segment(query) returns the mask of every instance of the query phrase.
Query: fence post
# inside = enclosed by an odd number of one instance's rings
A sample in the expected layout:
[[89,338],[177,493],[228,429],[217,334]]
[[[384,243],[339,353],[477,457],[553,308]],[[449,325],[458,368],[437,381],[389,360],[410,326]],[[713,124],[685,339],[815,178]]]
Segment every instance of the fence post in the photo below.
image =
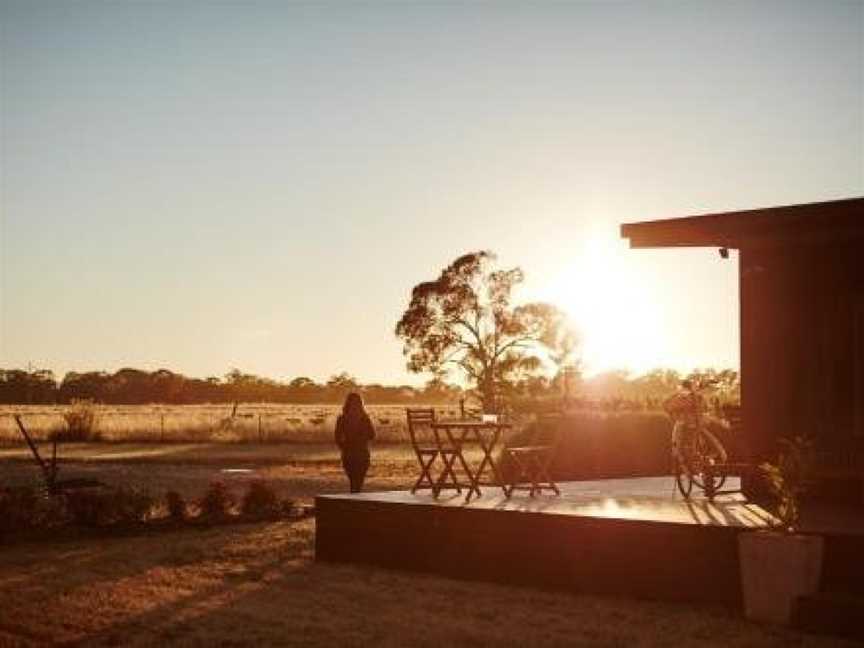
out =
[[263,443],[262,421],[262,415],[259,411],[258,418],[258,429],[259,443]]
[[164,443],[165,433],[165,416],[164,412],[160,414],[160,442]]

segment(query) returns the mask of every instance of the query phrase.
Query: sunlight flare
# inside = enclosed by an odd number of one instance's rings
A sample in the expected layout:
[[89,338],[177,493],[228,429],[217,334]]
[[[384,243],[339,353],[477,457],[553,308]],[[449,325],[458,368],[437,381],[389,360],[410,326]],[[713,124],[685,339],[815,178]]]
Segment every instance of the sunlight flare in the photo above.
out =
[[571,264],[549,283],[545,291],[546,298],[555,303],[569,314],[581,337],[580,357],[585,371],[592,374],[613,369],[626,369],[637,374],[668,363],[668,342],[665,331],[662,307],[654,297],[651,283],[642,276],[626,256],[627,245],[612,236],[598,233],[588,237],[580,247]]

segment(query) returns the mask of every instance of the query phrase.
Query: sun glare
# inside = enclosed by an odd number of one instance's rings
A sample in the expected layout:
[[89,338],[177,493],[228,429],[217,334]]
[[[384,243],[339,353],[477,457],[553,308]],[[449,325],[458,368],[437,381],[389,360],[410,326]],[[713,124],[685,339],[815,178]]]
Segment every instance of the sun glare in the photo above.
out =
[[550,283],[546,291],[546,299],[568,312],[581,338],[579,355],[586,373],[593,374],[612,369],[628,369],[635,375],[669,363],[665,357],[667,345],[664,331],[662,307],[652,296],[652,288],[627,256],[627,245],[611,237],[597,235],[589,238],[574,256],[572,264]]

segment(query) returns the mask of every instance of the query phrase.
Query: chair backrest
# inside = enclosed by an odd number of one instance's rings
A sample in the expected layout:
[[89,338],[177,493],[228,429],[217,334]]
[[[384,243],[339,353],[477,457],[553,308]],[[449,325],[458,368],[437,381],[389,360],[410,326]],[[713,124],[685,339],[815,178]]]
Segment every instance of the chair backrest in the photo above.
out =
[[428,429],[430,441],[432,437],[431,424],[436,421],[434,408],[407,408],[406,413],[409,436],[412,446],[417,447],[424,444],[420,432]]

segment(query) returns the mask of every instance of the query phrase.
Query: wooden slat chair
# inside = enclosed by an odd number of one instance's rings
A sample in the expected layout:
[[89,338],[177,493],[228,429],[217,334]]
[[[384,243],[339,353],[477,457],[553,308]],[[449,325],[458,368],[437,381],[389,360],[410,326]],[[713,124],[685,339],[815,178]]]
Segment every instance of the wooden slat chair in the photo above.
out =
[[[417,458],[421,473],[410,491],[414,494],[417,490],[430,489],[436,498],[442,488],[454,488],[461,494],[461,489],[453,470],[453,464],[458,454],[457,449],[444,447],[441,442],[437,431],[433,429],[432,424],[436,421],[434,408],[407,408],[406,413],[409,436],[411,444]],[[438,477],[433,477],[433,467],[439,458],[442,464],[442,470]]]
[[526,445],[504,448],[504,452],[511,466],[508,482],[504,487],[506,497],[510,498],[515,490],[528,490],[531,497],[546,490],[550,490],[560,496],[560,491],[557,485],[550,475],[549,468],[558,447],[560,438],[560,421],[556,419],[547,422],[548,428],[545,432],[539,430],[530,444]]

